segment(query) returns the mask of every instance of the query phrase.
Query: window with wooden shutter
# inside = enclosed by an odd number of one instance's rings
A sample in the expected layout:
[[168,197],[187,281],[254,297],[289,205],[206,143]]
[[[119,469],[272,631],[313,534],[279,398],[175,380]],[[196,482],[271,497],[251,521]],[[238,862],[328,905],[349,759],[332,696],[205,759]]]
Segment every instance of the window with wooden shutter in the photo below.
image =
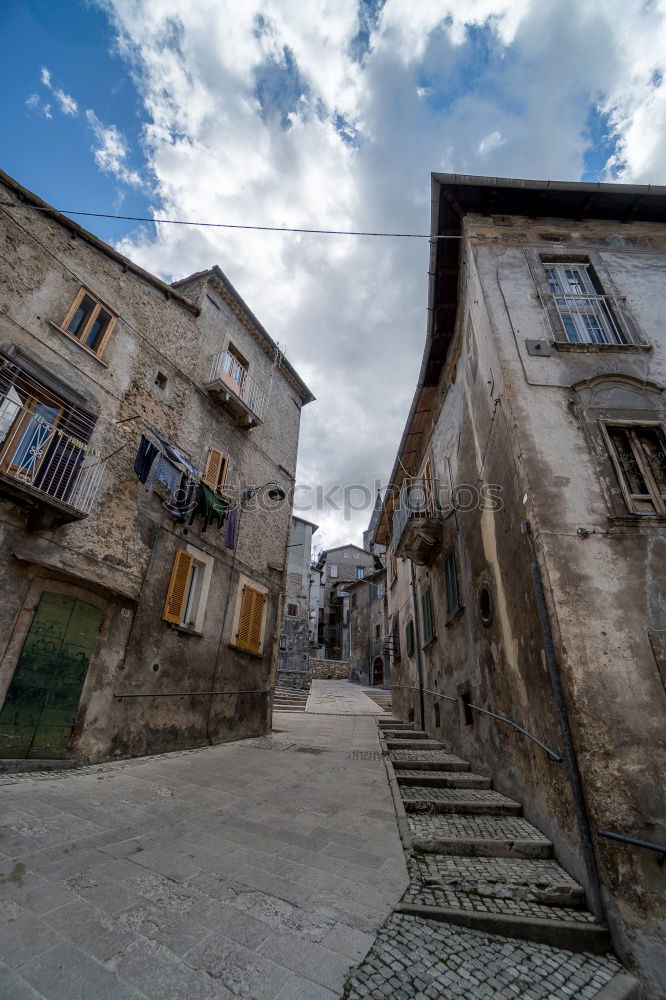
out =
[[263,621],[263,614],[265,599],[264,594],[245,584],[242,593],[236,641],[236,645],[253,652],[259,652],[261,645],[261,632]]
[[81,287],[61,326],[61,330],[95,356],[101,356],[118,317],[90,293],[85,288]]
[[163,619],[173,624],[182,624],[189,589],[189,585],[194,562],[193,556],[184,549],[177,549],[175,557],[170,580],[163,612]]
[[229,457],[219,449],[211,446],[208,451],[204,473],[201,480],[213,491],[219,491],[226,483],[229,464]]

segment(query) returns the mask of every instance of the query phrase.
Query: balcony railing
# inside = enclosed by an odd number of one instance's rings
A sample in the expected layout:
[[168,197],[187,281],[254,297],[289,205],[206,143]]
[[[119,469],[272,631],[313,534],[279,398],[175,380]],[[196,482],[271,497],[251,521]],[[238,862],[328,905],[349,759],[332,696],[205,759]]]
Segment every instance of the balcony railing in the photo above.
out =
[[48,506],[74,518],[89,513],[100,483],[103,467],[101,455],[88,444],[65,433],[38,413],[39,407],[21,404],[6,396],[0,406],[0,485],[10,485],[14,491],[25,499],[44,502]]
[[229,408],[241,418],[247,418],[248,425],[263,422],[267,396],[257,382],[251,377],[246,369],[230,351],[223,351],[213,356],[207,387],[210,391],[222,396],[223,402],[229,404]]
[[431,562],[441,542],[442,511],[440,501],[440,480],[415,478],[407,481],[401,489],[398,502],[393,512],[393,548],[397,556],[409,558],[418,564],[425,565]]
[[631,345],[642,345],[626,318],[620,302],[612,296],[589,294],[566,294],[557,292],[546,295],[541,293],[542,301],[549,320],[554,341],[562,343],[626,346]]

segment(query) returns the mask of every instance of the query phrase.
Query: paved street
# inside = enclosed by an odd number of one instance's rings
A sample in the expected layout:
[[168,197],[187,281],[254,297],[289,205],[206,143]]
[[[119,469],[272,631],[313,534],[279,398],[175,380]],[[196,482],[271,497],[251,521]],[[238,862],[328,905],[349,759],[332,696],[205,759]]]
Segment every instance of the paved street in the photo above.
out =
[[333,1000],[340,996],[347,973],[364,956],[409,883],[376,730],[377,706],[359,689],[342,682],[315,682],[307,713],[276,714],[272,737],[144,759],[52,773],[1,776],[0,897],[0,996],[5,1000],[168,1000],[242,997],[248,1000]]

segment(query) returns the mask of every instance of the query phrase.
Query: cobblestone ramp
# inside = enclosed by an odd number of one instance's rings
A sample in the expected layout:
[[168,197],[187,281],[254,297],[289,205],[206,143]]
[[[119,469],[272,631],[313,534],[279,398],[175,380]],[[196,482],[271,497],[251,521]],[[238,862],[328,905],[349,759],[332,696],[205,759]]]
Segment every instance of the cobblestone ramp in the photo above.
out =
[[407,858],[410,883],[396,912],[385,923],[370,952],[346,984],[343,1000],[382,1000],[451,1000],[458,997],[501,1000],[518,997],[528,1000],[593,1000],[613,978],[612,1000],[634,997],[635,980],[621,975],[622,967],[612,955],[607,931],[586,908],[583,889],[552,857],[552,843],[522,816],[521,804],[493,790],[490,779],[472,772],[469,764],[420,731],[408,735],[404,725],[393,729],[388,719],[379,726]]
[[593,1000],[622,968],[613,957],[570,952],[540,944],[504,938],[407,915],[395,914],[384,924],[372,948],[345,987],[342,1000],[456,1000],[461,997],[467,1000],[510,1000]]

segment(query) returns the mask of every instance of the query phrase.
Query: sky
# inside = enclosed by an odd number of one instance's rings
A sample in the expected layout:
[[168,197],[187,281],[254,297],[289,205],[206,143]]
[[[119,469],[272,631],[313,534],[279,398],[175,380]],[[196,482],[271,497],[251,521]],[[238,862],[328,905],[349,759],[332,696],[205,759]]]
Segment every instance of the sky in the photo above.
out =
[[[1,53],[3,169],[59,209],[270,226],[428,233],[431,171],[548,179],[666,184],[666,0],[372,0],[13,0],[3,11]],[[314,541],[325,547],[359,539],[371,511],[365,506],[390,473],[418,375],[426,328],[428,240],[241,232],[77,217],[80,223],[168,282],[218,263],[318,398],[303,410],[298,469],[298,513],[321,525]]]

